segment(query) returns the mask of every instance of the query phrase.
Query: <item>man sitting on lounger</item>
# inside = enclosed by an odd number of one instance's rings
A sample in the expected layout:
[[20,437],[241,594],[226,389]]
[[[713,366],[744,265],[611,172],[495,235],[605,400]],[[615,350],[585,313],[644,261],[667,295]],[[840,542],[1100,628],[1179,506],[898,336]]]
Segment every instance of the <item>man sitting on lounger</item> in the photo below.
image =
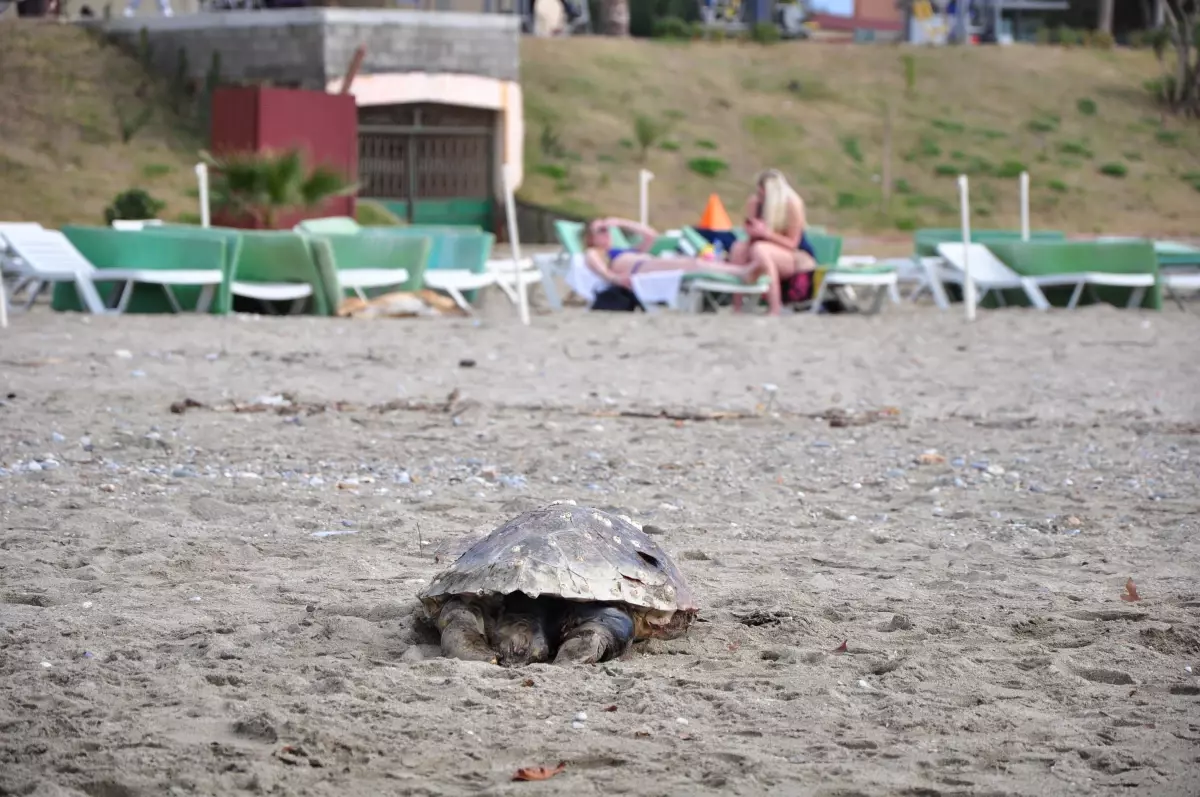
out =
[[[617,218],[600,218],[589,223],[584,234],[585,258],[588,269],[612,285],[630,288],[632,277],[640,273],[676,270],[730,275],[741,278],[747,269],[711,261],[682,257],[665,258],[649,254],[649,250],[660,234],[652,228],[629,220]],[[636,246],[624,247],[614,246],[610,234],[612,228],[623,229],[641,238]]]

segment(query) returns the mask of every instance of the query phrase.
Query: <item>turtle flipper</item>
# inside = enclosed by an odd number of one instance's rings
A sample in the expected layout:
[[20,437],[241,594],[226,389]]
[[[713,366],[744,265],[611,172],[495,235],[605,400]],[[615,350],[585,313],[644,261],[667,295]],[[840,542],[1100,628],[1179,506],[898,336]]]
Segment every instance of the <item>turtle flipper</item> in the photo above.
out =
[[497,663],[497,654],[489,647],[485,631],[485,622],[482,611],[478,606],[454,598],[447,602],[438,614],[437,623],[440,633],[440,643],[443,656],[450,658]]
[[588,664],[601,662],[618,657],[626,651],[633,639],[634,633],[634,622],[626,611],[612,606],[589,604],[579,604],[570,610],[564,619],[562,640],[554,664]]
[[499,619],[493,633],[494,648],[499,653],[499,664],[508,667],[520,666],[530,663],[547,661],[550,657],[550,647],[546,632],[547,606],[544,601],[530,598],[523,593],[517,592],[507,596]]

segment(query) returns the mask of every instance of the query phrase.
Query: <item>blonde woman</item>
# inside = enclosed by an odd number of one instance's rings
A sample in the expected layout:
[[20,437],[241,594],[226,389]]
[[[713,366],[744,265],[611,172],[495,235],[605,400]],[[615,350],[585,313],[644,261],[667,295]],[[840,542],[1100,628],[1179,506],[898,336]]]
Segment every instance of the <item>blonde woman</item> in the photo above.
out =
[[781,315],[784,298],[797,302],[806,297],[811,285],[811,275],[816,267],[815,255],[804,234],[807,224],[804,202],[779,170],[769,169],[757,175],[755,192],[747,199],[745,210],[745,224],[748,240],[739,241],[730,249],[729,262],[746,268],[745,280],[752,284],[764,275],[770,278],[767,299],[769,314]]

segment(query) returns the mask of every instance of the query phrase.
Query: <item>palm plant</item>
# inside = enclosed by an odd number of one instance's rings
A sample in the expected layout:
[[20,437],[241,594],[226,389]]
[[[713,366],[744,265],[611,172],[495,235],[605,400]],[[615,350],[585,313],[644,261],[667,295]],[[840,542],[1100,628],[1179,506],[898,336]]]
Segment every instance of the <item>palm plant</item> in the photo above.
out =
[[208,164],[214,175],[211,192],[213,206],[250,218],[266,229],[273,229],[279,214],[285,211],[318,207],[330,198],[355,193],[359,184],[347,180],[340,172],[328,166],[318,165],[310,169],[300,151],[294,148],[281,152],[242,152],[216,157],[206,151],[200,153],[201,159]]

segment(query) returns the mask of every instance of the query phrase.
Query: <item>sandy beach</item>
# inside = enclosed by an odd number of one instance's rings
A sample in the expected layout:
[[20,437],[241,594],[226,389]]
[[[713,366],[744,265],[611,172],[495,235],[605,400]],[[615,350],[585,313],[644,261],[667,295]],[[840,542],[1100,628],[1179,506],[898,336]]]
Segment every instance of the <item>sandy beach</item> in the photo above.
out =
[[[1088,308],[1074,312],[982,311],[975,325],[926,307],[886,307],[882,315],[784,318],[558,313],[521,328],[503,297],[489,296],[481,319],[376,320],[152,317],[95,318],[38,311],[12,317],[0,361],[0,795],[139,797],[146,795],[926,795],[1197,795],[1200,764],[1200,314]],[[458,538],[555,499],[620,511],[651,527],[699,595],[702,619],[683,640],[640,644],[623,659],[592,667],[511,669],[447,660],[414,618],[416,591],[447,563],[435,559]],[[564,762],[565,771],[545,783],[512,782],[515,769]],[[1121,599],[1131,578],[1141,600]]]

